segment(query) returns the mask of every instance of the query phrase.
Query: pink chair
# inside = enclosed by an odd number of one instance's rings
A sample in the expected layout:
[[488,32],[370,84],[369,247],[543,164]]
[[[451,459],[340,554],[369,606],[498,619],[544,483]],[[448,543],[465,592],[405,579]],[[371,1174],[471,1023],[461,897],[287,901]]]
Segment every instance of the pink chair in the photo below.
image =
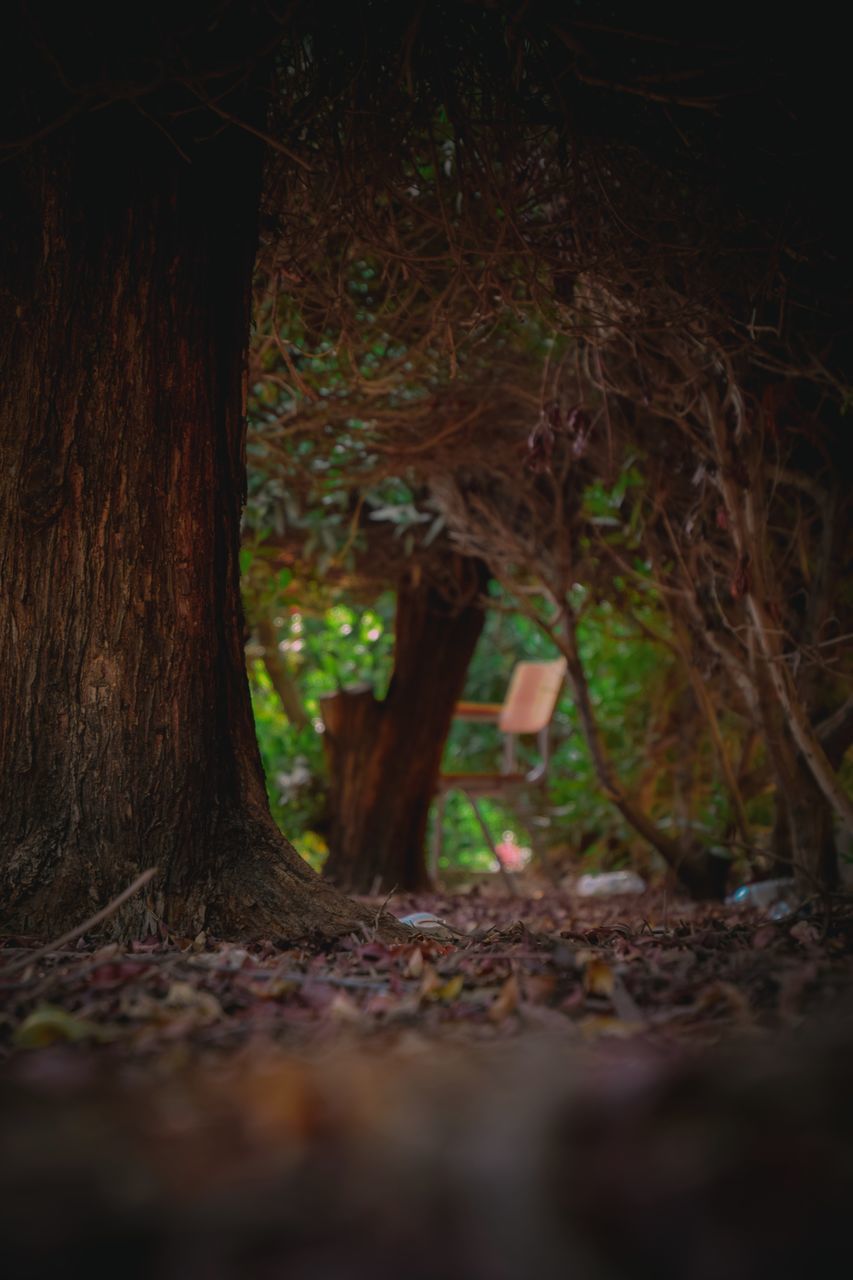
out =
[[[496,857],[495,845],[477,802],[478,798],[499,796],[521,786],[535,785],[546,777],[549,760],[549,728],[566,671],[566,661],[563,657],[547,662],[519,662],[514,669],[503,704],[458,702],[453,718],[473,722],[496,724],[503,737],[502,763],[499,771],[482,773],[459,772],[443,774],[439,777],[430,861],[430,875],[436,881],[443,840],[443,824],[446,796],[449,791],[458,790],[464,794],[474,810],[489,846]],[[519,734],[536,734],[540,758],[535,767],[526,771],[518,770],[516,745]],[[498,863],[507,884],[512,885],[498,857]]]

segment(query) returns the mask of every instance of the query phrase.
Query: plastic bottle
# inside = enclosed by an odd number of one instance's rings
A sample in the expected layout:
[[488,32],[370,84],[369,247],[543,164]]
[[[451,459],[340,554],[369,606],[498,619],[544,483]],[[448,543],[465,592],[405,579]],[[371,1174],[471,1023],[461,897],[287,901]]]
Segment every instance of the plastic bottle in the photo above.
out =
[[625,870],[606,873],[581,875],[575,885],[575,892],[582,897],[613,896],[623,894],[640,894],[645,892],[647,886],[644,880],[633,871]]

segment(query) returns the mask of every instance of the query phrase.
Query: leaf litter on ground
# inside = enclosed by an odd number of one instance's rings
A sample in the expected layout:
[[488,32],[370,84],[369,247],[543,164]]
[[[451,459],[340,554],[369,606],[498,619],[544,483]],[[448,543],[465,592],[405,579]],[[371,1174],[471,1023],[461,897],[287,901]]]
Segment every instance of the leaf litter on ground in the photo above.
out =
[[[44,1019],[43,1038],[110,1043],[112,1053],[156,1052],[158,1041],[171,1042],[178,1034],[201,1053],[214,1044],[232,1049],[259,1032],[286,1045],[336,1029],[343,1014],[367,1036],[390,1027],[416,1025],[429,1036],[470,1034],[473,1041],[523,1030],[542,1010],[557,1015],[547,1021],[568,1033],[639,1034],[662,1041],[695,1037],[710,1044],[746,1022],[767,1032],[818,1011],[837,990],[853,988],[853,915],[841,910],[830,923],[796,918],[772,922],[750,910],[665,901],[660,895],[600,902],[559,893],[516,899],[477,889],[469,894],[400,897],[395,911],[412,919],[412,941],[386,943],[377,936],[352,936],[337,943],[280,949],[271,941],[251,947],[205,937],[150,947],[87,946],[83,939],[72,950],[44,954],[5,983],[3,957],[20,961],[27,951],[10,939],[0,951],[0,1060],[38,1039],[32,1019]],[[53,1008],[53,1030],[43,1011]]]
[[[400,896],[390,905],[397,916],[426,911],[446,929],[413,929],[410,941],[388,943],[370,933],[298,947],[237,944],[207,936],[123,947],[90,940],[25,961],[37,943],[9,938],[0,949],[0,1115],[3,1119],[0,1241],[26,1263],[37,1246],[38,1187],[66,1188],[69,1210],[55,1209],[55,1237],[69,1258],[104,1214],[130,1237],[149,1230],[158,1275],[181,1274],[188,1251],[213,1276],[258,1276],[242,1251],[272,1237],[280,1253],[318,1259],[297,1274],[324,1280],[329,1248],[349,1275],[556,1276],[591,1255],[601,1277],[641,1274],[705,1276],[688,1258],[695,1242],[656,1236],[643,1224],[651,1212],[693,1220],[718,1166],[734,1178],[758,1160],[777,1206],[798,1190],[801,1226],[851,1188],[851,1171],[839,1148],[853,1131],[848,1083],[853,1057],[853,916],[849,910],[772,922],[754,910],[690,904],[650,893],[641,898],[579,901],[564,893],[511,898],[479,888],[467,894]],[[350,1269],[352,1221],[371,1223],[362,1266]],[[783,1211],[773,1212],[788,1252],[779,1253],[778,1275],[797,1254]],[[769,1272],[768,1252],[750,1262],[750,1242],[741,1239],[742,1275]],[[707,1248],[733,1228],[712,1216],[704,1227]],[[624,1269],[614,1241],[625,1237],[638,1260]],[[144,1208],[144,1229],[127,1207],[136,1195]],[[813,1165],[820,1150],[836,1180]],[[4,978],[5,958],[15,961],[14,980]],[[75,1200],[69,1187],[91,1187]],[[393,1205],[405,1205],[405,1228]]]

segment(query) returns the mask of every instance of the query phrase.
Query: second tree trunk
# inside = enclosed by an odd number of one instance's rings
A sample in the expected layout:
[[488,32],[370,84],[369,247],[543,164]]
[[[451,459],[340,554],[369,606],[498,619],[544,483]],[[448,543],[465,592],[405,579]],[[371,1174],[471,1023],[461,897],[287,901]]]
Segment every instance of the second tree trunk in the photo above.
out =
[[357,892],[424,889],[428,883],[424,853],[429,806],[435,793],[443,748],[473,653],[485,622],[478,596],[485,579],[480,570],[465,605],[453,608],[433,586],[404,584],[398,594],[394,672],[386,698],[378,700],[369,688],[346,689],[325,700],[326,747],[330,773],[331,827],[326,875],[342,888]]

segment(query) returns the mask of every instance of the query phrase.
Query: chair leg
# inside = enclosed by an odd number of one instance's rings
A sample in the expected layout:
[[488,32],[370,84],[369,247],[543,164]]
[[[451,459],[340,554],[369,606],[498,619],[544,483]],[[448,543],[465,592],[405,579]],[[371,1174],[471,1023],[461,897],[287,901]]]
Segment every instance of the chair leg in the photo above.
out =
[[433,884],[437,886],[439,874],[439,864],[443,841],[443,827],[446,797],[446,793],[440,789],[435,799],[432,837],[428,870]]
[[471,807],[477,819],[489,847],[498,865],[499,872],[505,887],[510,896],[517,896],[517,891],[511,875],[501,860],[493,838],[480,808],[473,795],[467,792],[463,792]]

